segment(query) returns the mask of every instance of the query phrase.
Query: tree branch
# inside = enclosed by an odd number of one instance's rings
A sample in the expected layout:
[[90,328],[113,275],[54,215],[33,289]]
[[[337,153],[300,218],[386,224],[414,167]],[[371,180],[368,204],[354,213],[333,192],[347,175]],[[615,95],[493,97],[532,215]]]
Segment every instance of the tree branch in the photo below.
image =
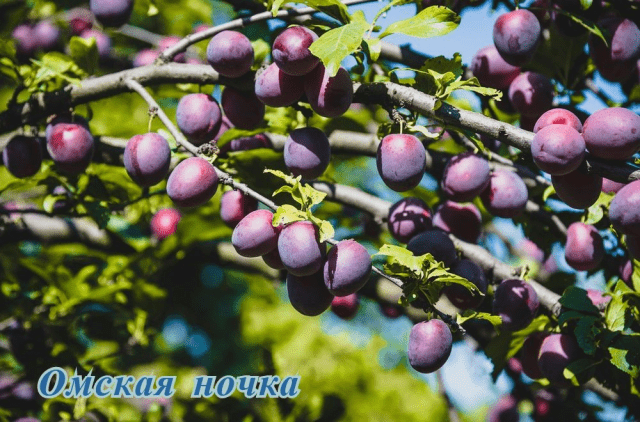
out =
[[[156,59],[156,63],[160,64],[169,62],[176,55],[186,50],[189,46],[198,42],[212,37],[216,34],[226,30],[238,29],[254,23],[275,19],[279,19],[311,14],[319,12],[315,9],[310,7],[281,10],[274,16],[269,10],[249,17],[236,19],[199,32],[188,35],[179,42],[167,49]],[[366,3],[374,0],[343,0],[342,3],[348,6]]]
[[[443,102],[440,107],[436,107],[438,101],[436,97],[423,93],[412,88],[389,82],[384,83],[355,84],[355,93],[354,102],[385,104],[391,104],[408,109],[439,121],[476,132],[496,139],[519,149],[525,154],[529,156],[530,144],[534,134],[506,123],[495,120],[480,113],[460,109]],[[619,182],[627,182],[640,179],[640,170],[629,163],[618,163],[595,158],[588,154],[586,159],[581,168],[588,173],[594,173]]]

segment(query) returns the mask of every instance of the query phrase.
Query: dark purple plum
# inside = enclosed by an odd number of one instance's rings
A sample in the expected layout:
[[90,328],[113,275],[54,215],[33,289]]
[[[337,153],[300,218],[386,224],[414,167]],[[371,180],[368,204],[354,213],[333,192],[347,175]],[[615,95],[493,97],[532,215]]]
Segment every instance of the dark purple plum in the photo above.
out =
[[640,149],[640,116],[628,109],[617,107],[613,107],[600,110],[594,113],[585,120],[583,131],[583,135],[586,145],[588,151],[595,156],[606,159],[619,160],[624,160],[628,159]]
[[406,248],[416,256],[420,256],[429,253],[433,256],[436,261],[442,261],[447,268],[451,268],[455,263],[457,259],[457,255],[455,247],[452,241],[446,233],[440,230],[435,229],[423,232],[413,237],[407,244]]
[[318,64],[320,60],[310,52],[309,47],[318,37],[316,33],[306,27],[300,26],[295,26],[285,29],[275,40],[272,47],[272,54],[274,62],[280,69],[284,73],[295,76],[300,76],[305,75],[312,71]]
[[272,250],[272,251],[267,253],[262,256],[263,261],[270,267],[277,270],[281,270],[286,269],[280,257],[279,252],[277,247]]
[[517,253],[522,256],[531,259],[540,263],[544,262],[544,252],[539,248],[537,244],[530,240],[525,238],[517,244],[516,249]]
[[35,38],[37,48],[43,51],[50,51],[54,50],[60,46],[61,32],[59,28],[52,22],[48,20],[39,21],[34,27],[32,33]]
[[146,187],[152,186],[162,181],[169,171],[171,156],[171,150],[169,145],[165,138],[156,133],[148,133],[141,135],[136,135],[129,140],[126,145],[123,156],[124,166],[131,179],[135,181],[138,185]]
[[94,139],[90,132],[82,124],[66,123],[59,123],[52,126],[47,141],[47,148],[49,153],[57,168],[62,172],[70,174],[77,174],[81,173],[87,168],[91,161],[94,150]]
[[494,25],[493,32],[493,40],[497,50],[505,61],[510,64],[516,66],[520,66],[528,62],[532,57],[536,50],[541,37],[541,27],[539,21],[533,13],[524,9],[518,9],[499,16]]
[[490,181],[490,168],[487,160],[470,152],[466,152],[455,156],[450,159],[445,168],[442,179],[441,186],[446,195],[452,200],[456,202],[466,202],[470,201],[486,189]]
[[538,117],[538,115],[534,115],[530,116],[524,115],[521,114],[519,121],[519,125],[521,129],[529,131],[533,131]]
[[539,379],[543,377],[538,365],[538,359],[540,348],[544,339],[549,334],[541,332],[531,334],[527,337],[523,344],[520,354],[523,372],[531,379]]
[[[485,297],[478,294],[472,294],[466,287],[456,284],[451,284],[443,288],[442,291],[455,306],[462,310],[478,308]],[[487,292],[488,283],[484,273],[483,269],[473,262],[467,259],[463,259],[454,264],[451,270],[452,273],[460,276],[466,279],[475,285],[483,295]]]
[[12,33],[12,37],[15,41],[16,47],[16,52],[18,56],[22,58],[26,58],[32,56],[35,52],[37,48],[36,38],[33,33],[33,27],[28,24],[21,24],[14,29]]
[[525,209],[528,198],[528,192],[526,186],[520,177],[516,173],[506,170],[499,169],[492,172],[489,186],[481,193],[480,197],[484,206],[492,215],[504,218],[512,218],[519,215]]
[[67,14],[67,18],[70,30],[72,35],[78,36],[85,31],[91,29],[93,26],[93,15],[89,9],[79,7],[70,10]]
[[215,141],[218,141],[226,131],[234,127],[233,123],[231,123],[227,117],[223,115],[221,119],[221,124],[219,129],[215,137],[214,138]]
[[586,174],[578,170],[561,176],[551,176],[552,183],[558,197],[569,206],[576,209],[586,209],[596,202],[600,194],[602,186],[602,177],[595,175]]
[[151,232],[158,240],[162,240],[174,234],[181,219],[181,215],[175,208],[164,208],[155,213],[150,223]]
[[298,276],[307,276],[313,274],[322,269],[325,258],[325,245],[319,242],[319,235],[317,227],[312,223],[308,221],[299,221],[288,225],[282,229],[278,238],[278,248],[281,259],[287,270],[292,274]]
[[228,227],[235,228],[240,221],[250,213],[257,210],[258,204],[256,199],[238,190],[230,190],[223,194],[220,200],[220,218]]
[[262,134],[258,134],[253,136],[234,139],[229,142],[225,144],[220,148],[221,152],[227,153],[230,151],[243,151],[262,148],[271,148],[273,147],[270,140],[266,135]]
[[392,134],[384,137],[380,143],[377,150],[377,166],[379,174],[386,185],[394,191],[401,192],[409,190],[418,186],[423,177],[426,165],[426,151],[423,145],[417,137],[407,134]]
[[392,319],[396,319],[402,315],[402,307],[398,305],[387,304],[381,303],[380,306],[380,310],[382,314],[388,318]]
[[314,127],[305,127],[291,131],[284,145],[284,162],[288,169],[296,176],[300,175],[306,179],[314,179],[322,175],[327,168],[329,164],[331,156],[331,150],[328,138],[321,130]]
[[45,141],[49,142],[51,135],[53,127],[60,123],[74,124],[78,124],[84,127],[89,132],[89,125],[85,118],[80,115],[75,114],[63,113],[64,114],[55,115],[50,121],[47,125],[45,129]]
[[359,300],[358,295],[354,293],[349,295],[341,297],[334,297],[331,303],[331,309],[333,313],[342,319],[347,320],[352,319],[358,311],[359,305]]
[[581,271],[593,270],[598,267],[604,256],[604,252],[603,239],[594,226],[585,224],[580,222],[575,222],[568,227],[565,248],[565,257],[568,264],[576,270]]
[[42,152],[40,144],[37,138],[33,137],[28,137],[20,135],[16,135],[11,139],[2,152],[3,163],[14,177],[21,178],[26,178],[35,175],[40,169],[42,162]]
[[273,215],[272,211],[262,209],[251,212],[240,221],[236,226],[232,234],[232,243],[238,254],[245,257],[258,257],[266,254],[277,248],[278,240],[278,229],[272,225]]
[[218,176],[212,164],[204,158],[198,157],[190,157],[179,163],[171,173],[167,182],[167,193],[176,205],[183,207],[194,207],[202,205],[210,200],[216,192],[218,185]]
[[212,96],[201,93],[194,93],[183,96],[177,106],[176,115],[177,124],[179,128],[194,145],[201,145],[214,139],[220,128],[222,118],[222,114],[219,106],[217,102]]
[[597,290],[593,289],[586,289],[587,295],[592,304],[600,309],[604,309],[611,300],[611,296],[605,296],[602,291]]
[[98,21],[105,27],[119,27],[128,22],[132,13],[134,4],[134,0],[90,0],[90,10]]
[[441,368],[448,359],[452,349],[452,335],[448,326],[440,320],[432,319],[433,320],[419,322],[412,327],[409,338],[408,349],[408,357],[410,365],[417,371],[423,373],[431,373]]
[[556,124],[561,125],[566,125],[571,127],[577,131],[582,133],[583,127],[581,121],[575,114],[565,109],[559,108],[554,108],[543,113],[537,120],[533,129],[534,134],[538,132],[545,127]]
[[532,416],[535,422],[552,422],[556,420],[558,415],[565,403],[557,393],[550,390],[538,390],[534,397],[534,412]]
[[151,49],[143,49],[136,54],[133,61],[133,67],[140,67],[149,65],[153,64],[160,54],[159,50]]
[[636,66],[636,61],[640,56],[640,30],[637,25],[630,20],[620,17],[609,16],[598,21],[598,27],[604,30],[607,46],[599,37],[591,35],[589,41],[589,47],[591,56],[593,61],[603,78],[615,82],[623,82],[633,74]]
[[226,30],[219,33],[212,37],[207,47],[206,56],[208,62],[216,72],[223,76],[234,78],[241,76],[249,71],[254,61],[254,51],[250,41],[246,36],[239,32]]
[[242,92],[230,87],[226,87],[222,93],[221,104],[225,115],[234,126],[240,129],[251,130],[257,128],[262,124],[265,112],[265,105],[257,98],[253,92]]
[[274,62],[257,75],[255,83],[255,93],[258,99],[266,105],[272,107],[284,107],[289,106],[295,103],[301,98],[304,93],[303,77],[289,75],[281,71]]
[[434,226],[452,234],[463,241],[471,243],[477,243],[482,227],[482,220],[480,212],[472,203],[461,204],[451,201],[446,201],[438,207],[434,216],[433,221]]
[[[83,31],[79,36],[86,39],[94,38],[100,59],[108,59],[111,53],[111,49],[112,45],[110,37],[103,32],[95,29],[90,29]],[[151,61],[145,64],[151,64],[157,58],[157,54]],[[134,64],[135,67],[135,61]]]
[[343,240],[331,248],[327,255],[327,259],[324,265],[324,280],[327,287],[331,293],[335,296],[343,297],[355,293],[365,285],[369,278],[372,262],[370,256],[365,247],[353,240]]
[[543,340],[538,357],[538,365],[543,376],[553,383],[558,383],[564,385],[569,385],[568,381],[563,374],[565,368],[579,357],[580,353],[580,348],[576,341],[572,336],[565,334],[550,334]]
[[603,178],[602,188],[602,192],[607,193],[616,193],[620,191],[625,185],[626,187],[626,183],[622,183],[616,182],[606,178]]
[[539,299],[533,287],[528,283],[520,279],[509,279],[501,282],[495,290],[494,295],[493,309],[495,314],[499,315],[502,319],[502,327],[507,330],[512,331],[516,331],[527,327],[533,320],[539,307]]
[[534,136],[531,143],[531,152],[534,162],[541,170],[553,175],[564,175],[576,170],[582,162],[586,154],[585,142],[581,134],[571,126],[560,124],[551,124],[540,129]]
[[640,234],[640,181],[634,181],[621,188],[612,200],[609,210],[609,218],[616,230],[625,234],[638,237]]
[[[158,51],[163,52],[167,49],[172,47],[179,42],[182,38],[178,36],[169,36],[161,38],[158,44]],[[186,63],[186,56],[184,52],[177,54],[173,57],[173,62]]]
[[326,117],[336,117],[340,116],[346,112],[352,104],[353,96],[353,85],[348,72],[344,68],[340,68],[335,76],[331,77],[324,66],[320,62],[310,74],[305,75],[304,82],[304,89],[308,101],[314,111],[320,115]]
[[389,231],[394,238],[402,243],[406,243],[414,236],[432,227],[432,220],[431,211],[426,203],[419,198],[409,197],[400,200],[390,207],[387,222]]
[[470,67],[473,74],[478,80],[482,86],[495,88],[503,91],[507,91],[511,83],[520,73],[520,68],[509,64],[501,57],[495,46],[488,46],[479,50],[473,58]]
[[509,88],[508,95],[510,101],[514,108],[521,114],[528,117],[536,119],[551,108],[554,95],[554,87],[549,78],[541,74],[533,72],[524,72],[513,80]]
[[492,407],[487,416],[487,422],[517,422],[521,419],[518,410],[518,403],[515,397],[511,395],[505,395],[500,398],[496,404]]
[[315,316],[319,315],[329,308],[333,300],[333,296],[327,289],[324,283],[322,270],[306,276],[299,276],[289,273],[286,280],[288,295],[291,305],[300,313],[307,316]]
[[632,287],[632,276],[634,271],[634,267],[633,262],[631,259],[627,259],[620,267],[619,269],[620,277],[628,286]]
[[626,235],[626,244],[629,254],[632,258],[636,260],[640,260],[640,237]]

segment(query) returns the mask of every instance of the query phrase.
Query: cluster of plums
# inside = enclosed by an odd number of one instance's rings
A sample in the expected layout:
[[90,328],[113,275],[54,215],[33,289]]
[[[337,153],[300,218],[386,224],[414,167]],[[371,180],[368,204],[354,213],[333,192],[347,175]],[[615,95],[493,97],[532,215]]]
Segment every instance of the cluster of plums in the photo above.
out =
[[[327,117],[336,117],[345,113],[351,104],[353,95],[352,83],[348,73],[344,68],[340,68],[335,76],[331,76],[319,59],[310,52],[309,47],[319,36],[304,26],[295,26],[285,29],[275,40],[272,47],[273,63],[257,73],[254,93],[243,93],[227,88],[223,94],[222,105],[230,121],[239,128],[248,129],[257,126],[257,123],[247,122],[249,110],[261,122],[265,105],[272,107],[282,107],[291,106],[305,96],[312,109],[320,115]],[[237,31],[223,31],[213,36],[207,48],[207,61],[220,75],[231,78],[236,78],[245,74],[250,70],[254,60],[254,51],[248,38]],[[227,112],[227,107],[234,107],[236,112]]]
[[[591,57],[598,70],[605,79],[615,82],[624,82],[638,72],[638,59],[640,59],[640,30],[636,23],[626,18],[610,13],[601,13],[602,2],[595,2],[591,4],[587,13],[596,23],[605,35],[606,41],[591,33],[589,40],[589,48]],[[522,66],[528,63],[534,55],[542,37],[542,30],[548,16],[538,10],[530,11],[523,8],[500,15],[495,24],[493,30],[493,39],[497,51],[506,64],[513,66]],[[566,36],[582,35],[586,29],[561,12],[576,14],[582,12],[579,2],[564,0],[555,2],[551,15],[559,31]],[[538,0],[531,6],[548,9],[549,0]]]
[[334,296],[345,297],[353,294],[360,290],[368,280],[371,269],[371,258],[365,247],[352,240],[342,240],[328,250],[324,242],[320,243],[318,228],[310,221],[301,221],[278,227],[273,226],[273,213],[267,210],[259,209],[249,213],[240,220],[235,227],[232,236],[232,243],[239,255],[247,257],[262,257],[265,263],[274,269],[286,269],[288,273],[286,280],[290,302],[296,310],[305,315],[314,316],[324,312],[331,304]]

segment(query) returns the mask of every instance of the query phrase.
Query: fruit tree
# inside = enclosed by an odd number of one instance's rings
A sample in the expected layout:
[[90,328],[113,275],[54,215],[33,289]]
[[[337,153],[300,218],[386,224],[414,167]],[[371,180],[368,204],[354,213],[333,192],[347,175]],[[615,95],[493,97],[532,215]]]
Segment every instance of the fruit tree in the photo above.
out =
[[[0,150],[0,420],[291,421],[468,421],[640,421],[640,3],[636,0],[343,0],[158,0],[24,1],[0,1]],[[90,380],[175,378],[171,394],[154,394],[142,384],[108,395]],[[468,36],[488,39],[470,54],[447,36],[466,29]],[[43,374],[50,370],[72,380],[60,395]],[[263,384],[269,377],[283,388],[298,376],[299,383],[286,396]],[[425,40],[447,46],[447,54],[430,53]],[[194,380],[220,381],[194,393]]]

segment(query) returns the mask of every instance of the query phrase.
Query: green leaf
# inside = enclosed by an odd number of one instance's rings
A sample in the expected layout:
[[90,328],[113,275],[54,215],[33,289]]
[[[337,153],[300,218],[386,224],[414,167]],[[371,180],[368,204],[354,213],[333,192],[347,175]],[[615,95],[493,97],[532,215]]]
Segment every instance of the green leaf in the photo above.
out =
[[69,51],[72,58],[78,66],[89,74],[93,74],[98,64],[99,56],[95,37],[92,37],[87,39],[73,35],[69,43]]
[[491,339],[491,340],[484,349],[485,353],[493,363],[494,367],[492,373],[492,377],[495,381],[505,366],[508,359],[516,355],[521,348],[528,336],[536,332],[545,331],[551,327],[551,320],[545,315],[540,315],[533,320],[529,326],[521,330],[513,332],[507,331],[503,331],[498,335]]
[[312,214],[310,210],[307,213],[309,219],[318,227],[319,233],[319,239],[321,243],[333,238],[335,234],[334,228],[329,221],[323,220],[316,217]]
[[587,291],[578,287],[570,286],[564,292],[559,301],[565,308],[571,309],[582,312],[594,314],[599,314],[598,308],[591,302],[587,295]]
[[293,1],[283,0],[269,0],[270,9],[274,17],[283,5],[289,3],[295,3],[304,4],[328,15],[344,23],[351,22],[351,17],[346,7],[340,0],[297,0]]
[[444,96],[447,85],[461,78],[463,73],[461,58],[460,53],[455,53],[452,59],[448,59],[443,56],[427,59],[421,68],[416,71],[416,82],[414,87],[424,93],[438,96],[439,98]]
[[578,320],[574,332],[578,343],[584,352],[588,355],[594,356],[597,349],[596,338],[602,331],[599,325],[599,318],[595,317],[586,316]]
[[303,221],[307,220],[307,215],[303,212],[288,204],[286,204],[281,206],[275,211],[272,223],[274,227],[289,224],[298,221]]
[[585,383],[595,375],[595,368],[600,362],[594,360],[589,358],[583,358],[572,362],[564,369],[563,373],[564,377],[570,380],[573,385],[578,386]]
[[110,217],[110,212],[108,208],[102,205],[98,202],[89,202],[84,204],[85,207],[90,216],[95,220],[101,230],[106,227],[109,221]]
[[583,10],[586,10],[590,8],[592,4],[592,0],[580,0],[581,6]]
[[381,51],[382,44],[380,38],[366,38],[364,39],[368,52],[369,57],[372,62],[376,62],[379,58]]
[[451,93],[456,90],[461,89],[470,91],[475,92],[481,95],[491,97],[496,100],[501,100],[503,95],[502,91],[492,88],[486,87],[482,87],[477,79],[478,78],[473,77],[469,79],[463,80],[459,76],[458,79],[448,85],[445,91],[445,98]]
[[630,261],[632,262],[633,271],[631,280],[632,280],[633,287],[635,291],[640,292],[640,266],[638,261],[636,260],[635,260]]
[[569,321],[580,319],[586,316],[585,315],[585,314],[581,312],[570,310],[563,310],[559,316],[558,317],[558,323],[562,326]]
[[461,314],[457,314],[456,318],[458,323],[461,324],[467,321],[472,319],[485,320],[489,322],[496,328],[500,327],[502,323],[502,320],[500,316],[485,312],[479,312],[472,310],[466,310]]
[[408,19],[392,23],[379,37],[380,38],[396,33],[422,38],[427,38],[444,35],[457,28],[460,22],[460,16],[448,8],[439,6],[432,6],[422,10],[422,11],[416,15]]
[[413,1],[415,0],[393,0],[388,4],[382,7],[376,14],[372,22],[373,26],[381,16],[393,7],[395,6],[402,5],[415,2]]
[[593,225],[601,221],[604,216],[604,211],[608,209],[610,204],[612,200],[615,195],[614,193],[607,193],[601,192],[597,201],[592,206],[588,208],[586,217],[583,218],[583,222],[586,224]]
[[156,4],[155,0],[149,0],[149,6],[147,12],[147,16],[152,17],[152,16],[156,16],[159,12],[159,10]]
[[605,321],[607,328],[613,331],[623,331],[626,326],[626,316],[628,307],[621,295],[614,295],[608,305],[605,311]]
[[608,42],[601,31],[596,25],[583,20],[579,17],[569,12],[564,11],[558,8],[555,12],[566,16],[586,29],[591,33],[596,36],[600,38],[607,46]]
[[358,49],[362,43],[363,37],[369,26],[365,19],[362,11],[357,11],[354,15],[351,23],[342,26],[331,30],[327,32],[317,39],[309,48],[312,54],[319,58],[325,66],[327,71],[331,77],[336,75],[344,58]]
[[545,190],[543,194],[543,201],[545,201],[546,202],[548,198],[556,192],[554,187],[553,185],[549,185]]
[[640,85],[636,85],[631,91],[631,92],[628,99],[630,101],[640,101]]
[[640,376],[640,336],[636,334],[634,335],[619,335],[608,349],[611,356],[611,363],[619,369],[630,375],[633,378]]

